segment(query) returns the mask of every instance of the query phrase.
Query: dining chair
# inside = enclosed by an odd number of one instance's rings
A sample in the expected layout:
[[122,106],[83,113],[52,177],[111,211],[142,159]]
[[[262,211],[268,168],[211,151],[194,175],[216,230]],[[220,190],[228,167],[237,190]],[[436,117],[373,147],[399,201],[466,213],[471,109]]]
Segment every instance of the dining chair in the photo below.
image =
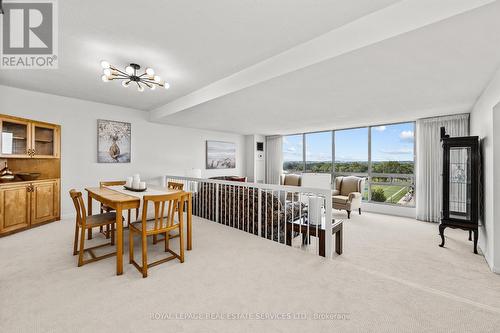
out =
[[[142,217],[140,221],[134,222],[129,225],[129,263],[134,265],[142,274],[145,279],[147,276],[148,268],[158,265],[176,258],[182,263],[184,262],[184,239],[183,234],[184,230],[183,223],[183,216],[182,212],[184,207],[184,192],[172,193],[173,194],[144,196],[143,201]],[[165,235],[165,252],[169,252],[172,256],[149,263],[147,262],[147,236]],[[135,262],[134,257],[134,235],[138,233],[141,237],[142,253],[142,266]],[[176,253],[169,248],[169,233],[177,229],[179,233],[180,253]],[[148,219],[148,208],[150,201],[154,207],[154,219]],[[176,207],[180,204],[177,222],[175,219]]]
[[[99,184],[100,187],[125,185],[127,181],[101,181]],[[109,212],[114,211],[114,209],[102,203],[100,205],[100,213]],[[106,231],[103,230],[103,226],[100,227],[100,232],[104,234],[106,238],[110,238],[110,226],[106,226]],[[128,223],[132,222],[131,221],[131,212],[132,211],[128,210]],[[136,208],[136,220],[138,217],[138,211]]]
[[184,184],[182,183],[170,181],[168,181],[167,186],[168,189],[177,190],[181,190],[181,192],[184,188]]
[[[109,253],[101,256],[96,256],[92,250],[109,245],[113,246],[115,242],[114,229],[116,218],[116,213],[112,212],[109,212],[101,214],[87,216],[85,207],[81,192],[71,189],[69,193],[75,206],[76,212],[75,235],[74,240],[74,248],[73,255],[79,255],[78,260],[78,267],[91,262],[107,258],[116,255],[116,252]],[[90,230],[93,228],[104,226],[105,225],[109,225],[111,229],[111,242],[95,246],[89,248],[85,248],[85,231]],[[84,252],[88,252],[92,258],[88,260],[83,260]],[[78,238],[80,238],[80,242],[78,245]]]
[[[182,183],[170,181],[167,184],[167,188],[171,190],[177,190],[182,191],[184,187],[184,184]],[[157,243],[165,240],[165,238],[159,238],[155,235],[154,237],[153,235],[153,244],[157,244]],[[170,234],[169,237],[170,239],[174,238],[179,237],[179,233],[174,233],[176,234]],[[175,208],[176,213],[179,209],[179,205],[178,204]]]

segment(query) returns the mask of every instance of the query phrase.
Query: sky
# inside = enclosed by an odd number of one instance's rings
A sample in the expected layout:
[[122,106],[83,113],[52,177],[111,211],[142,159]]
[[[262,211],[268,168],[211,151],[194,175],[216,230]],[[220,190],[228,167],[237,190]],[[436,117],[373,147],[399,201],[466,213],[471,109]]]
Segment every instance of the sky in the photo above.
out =
[[[414,123],[402,123],[400,124],[372,127],[372,161],[413,161],[414,149]],[[341,130],[335,131],[335,144],[336,148],[335,157],[336,161],[342,162],[355,161],[368,161],[368,128],[359,128],[357,129]],[[332,157],[332,132],[328,132],[310,133],[306,134],[306,159],[309,161],[331,161]],[[302,135],[283,136],[283,161],[302,161],[303,144],[302,139]]]

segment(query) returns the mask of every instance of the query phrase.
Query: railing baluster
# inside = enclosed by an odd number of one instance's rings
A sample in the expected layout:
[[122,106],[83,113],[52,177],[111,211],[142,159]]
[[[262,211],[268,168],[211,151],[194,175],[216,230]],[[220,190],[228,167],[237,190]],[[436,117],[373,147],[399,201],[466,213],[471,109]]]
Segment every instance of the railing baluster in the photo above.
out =
[[[202,218],[219,223],[284,244],[293,243],[294,227],[302,226],[304,241],[303,250],[318,254],[323,251],[319,246],[319,236],[322,231],[321,223],[325,223],[325,255],[331,258],[333,238],[331,231],[332,212],[331,191],[322,189],[300,188],[295,188],[287,186],[250,183],[241,183],[207,179],[170,176],[165,176],[160,178],[162,182],[176,181],[183,184],[186,190],[193,192],[192,200],[193,214]],[[315,244],[313,245],[310,239],[313,235]],[[292,232],[287,234],[287,229]]]

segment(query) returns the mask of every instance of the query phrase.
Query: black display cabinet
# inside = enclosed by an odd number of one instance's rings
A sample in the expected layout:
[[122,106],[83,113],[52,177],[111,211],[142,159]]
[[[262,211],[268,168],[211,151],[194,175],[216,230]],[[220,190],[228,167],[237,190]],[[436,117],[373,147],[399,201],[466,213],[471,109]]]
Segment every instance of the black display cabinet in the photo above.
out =
[[447,227],[461,229],[469,231],[469,241],[474,233],[474,253],[477,253],[479,209],[479,170],[480,166],[479,145],[479,139],[477,136],[457,137],[450,138],[446,133],[444,128],[441,128],[441,138],[443,150],[442,199],[442,216],[439,230],[442,242],[439,246],[443,247],[445,243],[444,231]]

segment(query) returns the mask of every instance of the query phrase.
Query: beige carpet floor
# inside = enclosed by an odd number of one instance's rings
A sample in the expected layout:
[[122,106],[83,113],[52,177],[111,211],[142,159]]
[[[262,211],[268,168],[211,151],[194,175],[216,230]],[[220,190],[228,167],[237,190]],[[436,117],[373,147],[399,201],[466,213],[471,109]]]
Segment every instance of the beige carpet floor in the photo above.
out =
[[[115,258],[110,258],[78,268],[72,254],[73,220],[65,220],[0,239],[0,332],[314,332],[500,332],[500,276],[491,273],[482,255],[474,255],[466,233],[458,230],[447,230],[447,248],[440,248],[436,225],[403,218],[365,213],[346,222],[344,254],[329,260],[204,220],[194,220],[194,250],[186,253],[186,262],[182,264],[174,261],[151,268],[147,279],[143,279],[136,269],[130,265],[125,254],[124,276],[114,276]],[[160,244],[152,251],[154,256],[162,255]],[[93,244],[104,241],[101,237],[95,237]]]

